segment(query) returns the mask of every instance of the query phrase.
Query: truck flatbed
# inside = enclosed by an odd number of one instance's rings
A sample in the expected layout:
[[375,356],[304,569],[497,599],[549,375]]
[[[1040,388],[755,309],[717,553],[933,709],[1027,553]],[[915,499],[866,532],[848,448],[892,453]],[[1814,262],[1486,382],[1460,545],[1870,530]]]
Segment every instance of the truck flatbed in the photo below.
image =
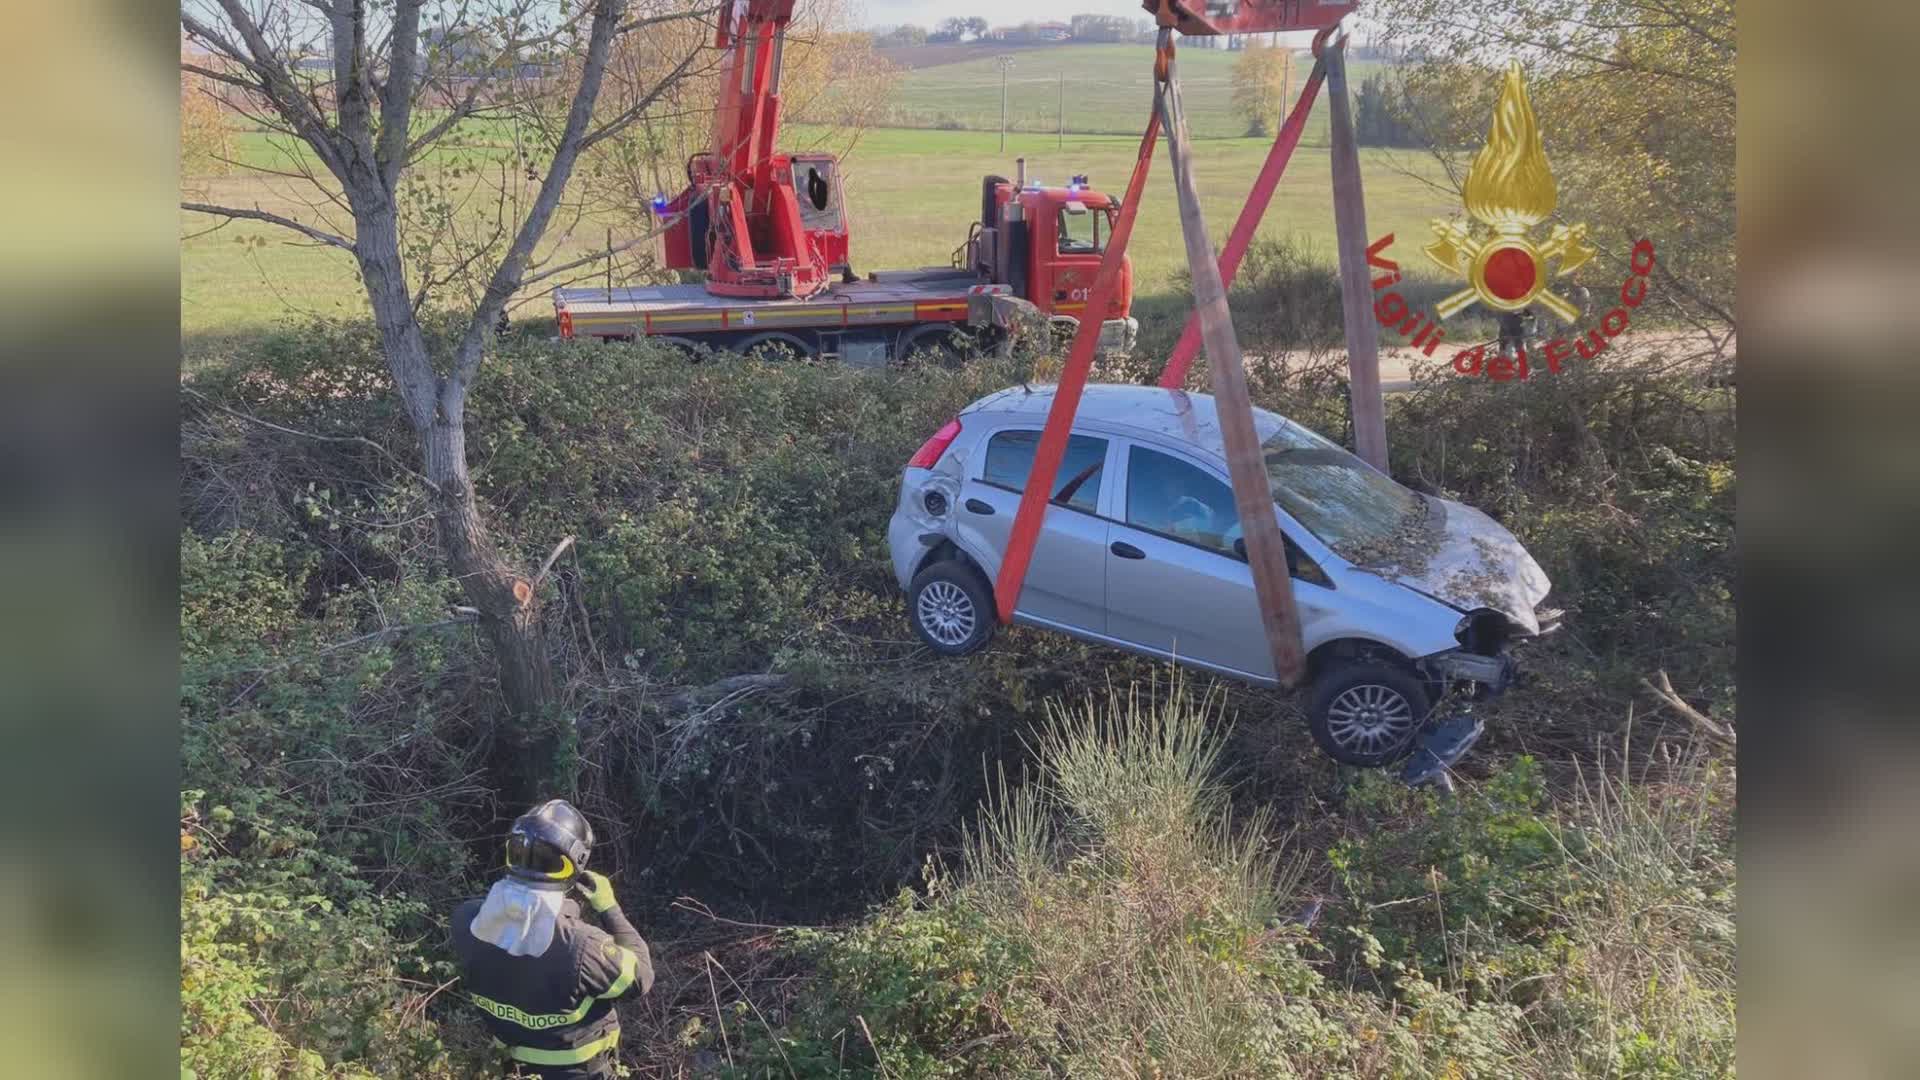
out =
[[809,299],[762,299],[716,296],[699,284],[599,288],[589,287],[557,288],[553,296],[563,336],[606,337],[673,336],[719,332],[764,332],[795,328],[816,330],[863,326],[966,321],[969,294],[996,288],[978,285],[972,272],[942,267],[880,272],[852,282],[837,283]]

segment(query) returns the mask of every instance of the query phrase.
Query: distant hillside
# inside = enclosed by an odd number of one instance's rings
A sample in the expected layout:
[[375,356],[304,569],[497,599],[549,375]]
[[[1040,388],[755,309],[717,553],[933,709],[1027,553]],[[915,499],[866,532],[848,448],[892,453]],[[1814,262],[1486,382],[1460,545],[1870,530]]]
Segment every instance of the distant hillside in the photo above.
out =
[[[1139,132],[1151,105],[1152,48],[1135,44],[1063,44],[1047,45],[951,44],[884,50],[883,55],[905,69],[883,126],[997,131],[1000,122],[1001,73],[994,57],[1012,54],[1015,63],[1008,75],[1008,126],[1015,131],[1053,132],[1059,122],[1062,75],[1065,82],[1065,130],[1070,133],[1119,134]],[[1179,71],[1192,132],[1197,138],[1243,136],[1248,124],[1231,109],[1231,69],[1240,53],[1190,47],[1179,52]],[[1309,144],[1325,142],[1324,111],[1318,110],[1303,139]],[[1295,94],[1311,70],[1312,58],[1303,50],[1296,53]],[[1355,82],[1379,68],[1378,61],[1348,61]]]

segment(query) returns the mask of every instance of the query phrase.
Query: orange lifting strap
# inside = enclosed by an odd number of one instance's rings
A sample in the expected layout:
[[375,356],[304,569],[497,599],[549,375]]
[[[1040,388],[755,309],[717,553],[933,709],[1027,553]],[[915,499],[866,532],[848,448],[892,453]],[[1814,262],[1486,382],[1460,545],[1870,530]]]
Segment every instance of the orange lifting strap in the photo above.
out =
[[[1279,682],[1293,687],[1306,667],[1299,623],[1237,339],[1228,308],[1225,283],[1234,275],[1298,140],[1329,63],[1322,46],[1351,4],[1325,4],[1324,20],[1301,28],[1319,27],[1314,46],[1317,62],[1296,106],[1280,130],[1221,256],[1215,261],[1191,172],[1191,150],[1174,61],[1173,28],[1188,29],[1192,17],[1172,0],[1160,0],[1157,12],[1161,28],[1156,49],[1154,109],[1085,310],[1106,311],[1135,220],[1158,134],[1165,127],[1193,288],[1194,310],[1160,384],[1177,389],[1201,343],[1205,343],[1231,483],[1263,625]],[[1100,323],[1082,318],[1056,389],[995,584],[997,613],[1002,624],[1012,620],[1095,351]],[[1334,79],[1336,95],[1344,93],[1344,80]],[[1336,108],[1336,125],[1346,111]],[[1332,59],[1337,74],[1341,57]]]

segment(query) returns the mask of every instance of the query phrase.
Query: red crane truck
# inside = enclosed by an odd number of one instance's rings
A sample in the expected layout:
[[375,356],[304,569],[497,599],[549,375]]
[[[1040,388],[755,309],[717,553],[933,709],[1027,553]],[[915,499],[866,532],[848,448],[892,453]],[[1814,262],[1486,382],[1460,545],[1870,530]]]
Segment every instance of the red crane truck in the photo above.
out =
[[[672,200],[657,196],[653,207],[668,224],[663,240],[665,267],[704,272],[705,284],[559,288],[552,293],[561,337],[628,340],[644,336],[747,353],[835,359],[859,366],[880,366],[925,350],[950,361],[975,348],[1008,345],[1017,326],[1046,322],[1077,329],[1118,210],[1117,201],[1088,187],[1083,175],[1060,187],[1029,184],[1021,160],[1013,180],[991,174],[983,179],[980,216],[948,266],[855,274],[849,261],[849,231],[837,160],[831,154],[778,152],[780,55],[795,0],[736,0],[720,20],[716,46],[727,51],[711,150],[688,161],[689,186]],[[1138,322],[1130,317],[1132,283],[1130,262],[1101,319],[1101,350],[1123,352],[1133,347]]]

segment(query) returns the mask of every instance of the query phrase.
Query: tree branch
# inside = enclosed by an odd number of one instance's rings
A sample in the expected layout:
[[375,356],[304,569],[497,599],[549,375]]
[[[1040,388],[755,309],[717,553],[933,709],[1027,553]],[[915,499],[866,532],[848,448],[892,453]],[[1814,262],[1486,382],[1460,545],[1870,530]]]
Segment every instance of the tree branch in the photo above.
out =
[[659,234],[659,230],[654,230],[633,239],[567,262],[558,266],[544,268],[538,272],[524,275],[520,282],[520,289],[568,272],[582,266],[605,260],[649,241]]
[[583,71],[554,154],[537,195],[513,243],[489,283],[458,347],[454,370],[446,381],[441,409],[452,418],[463,411],[465,391],[478,369],[486,340],[507,300],[519,288],[521,275],[560,200],[580,152],[602,84],[616,26],[625,10],[625,0],[596,0]]
[[329,13],[335,74],[334,96],[339,119],[339,129],[351,152],[349,163],[370,169],[375,167],[372,134],[371,78],[368,69],[371,60],[367,53],[364,0],[337,0]]
[[183,61],[179,65],[181,70],[201,76],[210,80],[237,87],[252,92],[258,92],[258,83],[196,64]]
[[688,54],[680,63],[639,101],[591,133],[582,138],[579,149],[584,150],[620,132],[637,120],[662,94],[675,85],[691,66],[702,50],[696,49]]
[[616,35],[624,35],[633,31],[654,25],[691,18],[704,19],[721,11],[724,5],[717,4],[712,6],[685,11],[642,17],[621,25],[615,30]]
[[408,134],[415,88],[415,73],[418,60],[418,29],[423,0],[398,0],[392,33],[387,82],[381,89],[381,129],[375,157],[379,167],[383,184],[390,193],[396,188],[400,172],[408,158]]
[[662,700],[659,706],[668,711],[683,711],[698,706],[711,699],[728,697],[748,692],[786,689],[792,685],[792,676],[784,673],[745,674],[726,677],[701,687],[685,689]]
[[322,231],[277,214],[256,209],[251,210],[198,203],[183,202],[179,205],[185,210],[230,218],[257,220],[277,225],[303,234],[314,240],[354,253],[355,249],[353,242],[339,235]]
[[1658,684],[1644,678],[1641,684],[1663,702],[1686,718],[1698,728],[1715,739],[1727,745],[1737,745],[1737,737],[1732,729],[1713,720],[1681,699],[1674,690],[1666,673],[1662,670],[1657,672]]
[[437,485],[402,462],[383,446],[362,436],[332,436],[303,431],[279,425],[220,403],[192,387],[182,385],[181,390],[212,408],[239,419],[285,434],[317,441],[341,443],[356,443],[373,449],[404,473],[419,481],[429,489],[437,491]]
[[218,0],[219,6],[245,45],[244,52],[224,36],[184,13],[180,21],[189,34],[211,44],[221,52],[255,73],[259,83],[251,90],[264,98],[313,149],[316,154],[335,176],[344,180],[345,162],[331,129],[310,102],[302,96],[281,55],[267,39],[240,0]]
[[575,542],[575,537],[570,534],[560,540],[533,578],[532,584],[536,587],[541,583],[557,561]]
[[490,84],[491,80],[486,78],[476,78],[463,98],[442,118],[408,145],[405,152],[405,159],[412,162],[420,153],[431,146],[474,112],[474,107],[482,91]]

